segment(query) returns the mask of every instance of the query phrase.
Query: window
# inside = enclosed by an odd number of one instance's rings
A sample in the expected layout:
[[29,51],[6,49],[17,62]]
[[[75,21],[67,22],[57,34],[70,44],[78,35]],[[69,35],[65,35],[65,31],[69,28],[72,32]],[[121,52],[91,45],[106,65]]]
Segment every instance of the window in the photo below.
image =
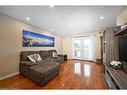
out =
[[81,43],[80,40],[75,40],[74,47],[76,48],[80,48],[81,47]]
[[82,37],[80,38],[73,38],[73,58],[76,59],[89,60],[93,60],[95,50],[94,52],[93,50],[94,40],[90,37]]

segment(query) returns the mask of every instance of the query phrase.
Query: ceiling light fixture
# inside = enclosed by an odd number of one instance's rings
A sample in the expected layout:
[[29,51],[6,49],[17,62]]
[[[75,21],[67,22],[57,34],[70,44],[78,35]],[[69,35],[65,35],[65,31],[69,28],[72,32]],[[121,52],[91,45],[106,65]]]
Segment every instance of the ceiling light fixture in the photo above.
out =
[[50,8],[53,8],[55,5],[52,4],[48,6],[52,7]]
[[29,21],[31,19],[28,17],[26,17],[26,20]]
[[100,16],[101,21],[103,18],[104,20],[104,16]]
[[72,24],[69,25],[72,27]]

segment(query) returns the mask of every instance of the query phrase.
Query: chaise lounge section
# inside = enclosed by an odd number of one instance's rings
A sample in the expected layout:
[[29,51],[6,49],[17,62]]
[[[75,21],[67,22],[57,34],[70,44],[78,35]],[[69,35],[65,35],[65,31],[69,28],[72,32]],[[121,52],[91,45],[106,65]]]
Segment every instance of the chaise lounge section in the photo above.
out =
[[[58,58],[53,58],[51,54],[53,52],[57,50],[50,50],[48,51],[25,51],[21,52],[20,56],[20,60],[19,69],[20,74],[34,81],[40,85],[42,86],[46,84],[49,81],[59,74],[60,70],[60,64],[63,62],[64,58],[62,55],[59,55]],[[40,54],[40,55],[42,59],[42,61],[34,63],[35,62],[28,61],[30,60],[26,57],[33,54]]]

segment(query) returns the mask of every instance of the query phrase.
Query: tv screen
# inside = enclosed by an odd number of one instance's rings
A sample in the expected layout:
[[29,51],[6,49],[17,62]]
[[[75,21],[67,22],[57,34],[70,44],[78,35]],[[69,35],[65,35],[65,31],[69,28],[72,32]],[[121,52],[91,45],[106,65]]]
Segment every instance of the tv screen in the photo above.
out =
[[127,35],[125,36],[123,36],[119,37],[119,60],[122,61],[123,61],[127,63]]

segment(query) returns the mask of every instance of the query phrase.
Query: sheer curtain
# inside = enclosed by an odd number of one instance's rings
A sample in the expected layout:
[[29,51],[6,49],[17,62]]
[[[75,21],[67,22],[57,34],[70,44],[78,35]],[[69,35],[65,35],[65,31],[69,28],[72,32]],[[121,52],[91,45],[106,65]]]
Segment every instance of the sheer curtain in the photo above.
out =
[[82,37],[74,38],[73,41],[73,58],[75,59],[79,59],[86,60],[95,61],[96,60],[95,56],[96,44],[95,45],[96,40],[95,36],[91,36],[89,37]]

